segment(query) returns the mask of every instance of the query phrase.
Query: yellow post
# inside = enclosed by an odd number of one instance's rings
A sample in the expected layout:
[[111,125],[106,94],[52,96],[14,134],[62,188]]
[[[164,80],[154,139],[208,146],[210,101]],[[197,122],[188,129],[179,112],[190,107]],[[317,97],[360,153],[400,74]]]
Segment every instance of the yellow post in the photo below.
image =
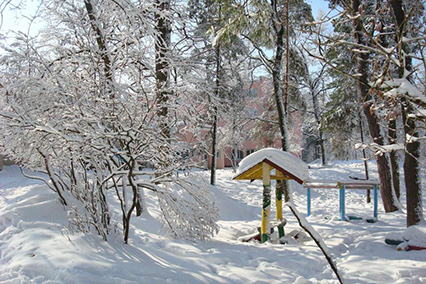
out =
[[276,184],[276,195],[275,193],[276,201],[276,217],[277,221],[281,220],[283,217],[282,204],[283,186],[283,181],[277,179]]
[[270,173],[271,167],[267,164],[262,162],[263,191],[263,198],[262,213],[261,236],[261,242],[263,243],[267,241],[270,237],[270,214],[271,196]]

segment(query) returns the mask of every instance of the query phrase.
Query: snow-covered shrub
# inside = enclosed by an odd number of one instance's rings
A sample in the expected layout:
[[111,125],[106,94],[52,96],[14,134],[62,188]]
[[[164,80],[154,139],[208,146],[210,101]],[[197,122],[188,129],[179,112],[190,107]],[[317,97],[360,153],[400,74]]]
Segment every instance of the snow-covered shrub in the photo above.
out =
[[199,239],[205,240],[219,231],[219,227],[216,223],[219,219],[219,210],[214,204],[214,198],[207,189],[207,182],[200,177],[193,177],[179,180],[163,184],[167,189],[160,187],[156,192],[162,213],[162,217],[164,221],[166,231],[174,238]]
[[[189,150],[177,140],[198,120],[193,113],[195,108],[188,103],[178,103],[177,95],[161,105],[157,101],[156,87],[150,68],[154,48],[155,31],[146,28],[155,24],[136,12],[152,8],[147,1],[143,7],[133,7],[131,3],[122,3],[121,9],[128,9],[126,13],[121,13],[113,2],[96,3],[98,9],[90,10],[83,2],[65,1],[49,1],[48,7],[50,27],[35,38],[19,33],[12,46],[5,48],[0,71],[2,98],[0,114],[0,140],[8,157],[26,169],[45,173],[49,178],[46,183],[58,196],[67,209],[75,229],[87,232],[93,229],[106,240],[111,228],[110,191],[114,192],[119,201],[124,239],[127,244],[130,227],[130,220],[134,211],[138,214],[145,210],[143,188],[137,181],[142,175],[148,179],[148,184],[158,186],[170,180],[175,171],[191,167],[191,161],[178,154]],[[197,196],[198,207],[210,211],[212,204],[203,203]],[[173,202],[188,204],[177,197],[168,199],[168,206],[174,207]],[[177,225],[196,226],[195,230],[200,230],[196,222],[182,222]],[[123,24],[133,28],[131,33],[122,32]],[[165,106],[169,109],[168,115],[159,115]],[[171,130],[170,136],[165,135],[164,124]],[[99,38],[99,34],[109,34],[104,38]],[[90,5],[94,1],[83,1]],[[203,218],[201,227],[206,226]],[[207,222],[215,222],[215,217]],[[185,215],[176,211],[178,216]]]

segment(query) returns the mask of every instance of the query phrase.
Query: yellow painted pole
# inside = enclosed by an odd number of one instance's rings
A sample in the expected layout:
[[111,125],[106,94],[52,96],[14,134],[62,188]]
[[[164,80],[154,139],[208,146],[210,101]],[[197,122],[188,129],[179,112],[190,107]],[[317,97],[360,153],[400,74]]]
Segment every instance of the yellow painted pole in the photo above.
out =
[[267,164],[262,162],[263,191],[263,196],[262,213],[261,236],[261,243],[263,243],[267,241],[270,237],[270,216],[271,196],[270,173],[271,167]]
[[282,203],[283,182],[282,180],[277,180],[276,185],[276,207],[276,217],[277,221],[281,220],[283,218]]

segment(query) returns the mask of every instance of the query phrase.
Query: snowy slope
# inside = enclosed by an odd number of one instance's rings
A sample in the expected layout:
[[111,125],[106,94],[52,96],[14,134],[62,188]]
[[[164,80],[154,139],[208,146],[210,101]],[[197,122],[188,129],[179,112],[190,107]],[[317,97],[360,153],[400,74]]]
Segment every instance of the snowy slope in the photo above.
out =
[[[220,233],[209,241],[192,241],[173,240],[163,237],[160,224],[156,220],[157,213],[154,203],[149,203],[150,213],[134,219],[130,244],[123,245],[119,233],[105,243],[99,237],[71,233],[66,229],[67,223],[66,215],[56,197],[45,185],[23,178],[17,167],[12,166],[0,171],[0,283],[210,283],[338,283],[319,250],[311,240],[300,244],[296,241],[286,245],[275,244],[243,243],[237,241],[238,237],[255,232],[260,223],[261,184],[257,182],[232,181],[233,172],[229,170],[218,171],[217,186],[210,188],[221,211]],[[384,214],[381,205],[379,209],[379,221],[373,225],[364,221],[338,222],[338,191],[333,189],[312,191],[312,215],[307,219],[324,239],[344,277],[346,283],[426,283],[426,251],[397,251],[394,246],[385,245],[384,239],[387,234],[394,232],[402,233],[405,228],[405,217],[403,213]],[[311,165],[310,178],[332,179],[336,178],[347,179],[349,175],[362,177],[363,166],[361,162],[351,161],[322,168],[317,165]],[[365,192],[358,190],[347,191],[346,213],[368,219],[372,216],[372,204],[365,204]],[[293,182],[294,201],[300,212],[305,213],[306,199],[304,189]],[[285,233],[301,229],[286,207],[283,214],[288,220]]]

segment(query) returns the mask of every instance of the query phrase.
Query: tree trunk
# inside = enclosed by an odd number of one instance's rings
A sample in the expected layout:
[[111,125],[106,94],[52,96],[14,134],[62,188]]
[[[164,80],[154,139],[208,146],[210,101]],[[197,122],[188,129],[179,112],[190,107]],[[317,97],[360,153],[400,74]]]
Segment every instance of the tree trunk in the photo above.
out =
[[[213,116],[212,139],[212,154],[211,175],[211,179],[210,181],[211,185],[215,185],[216,179],[217,157],[217,145],[218,143],[217,138],[218,116],[218,109],[216,105],[214,105],[213,108]],[[215,94],[216,98],[219,98],[220,92],[220,74],[221,68],[220,53],[220,45],[217,45],[216,48],[215,52],[216,60],[216,79]],[[219,10],[219,14],[220,16],[220,12]],[[210,101],[214,101],[216,100],[212,100]]]
[[[285,0],[285,25],[279,24],[275,24],[274,28],[276,32],[276,52],[272,77],[273,80],[274,92],[279,120],[279,125],[281,136],[282,148],[284,152],[289,150],[288,136],[287,115],[288,88],[289,80],[289,54],[288,50],[289,44],[289,36],[288,32],[289,28],[288,21],[289,16],[288,9],[288,0]],[[288,181],[284,181],[283,193],[285,198],[285,202],[290,202],[290,190]],[[281,72],[283,55],[285,55],[286,65],[285,63],[284,80],[283,87],[281,83]],[[272,5],[275,9],[276,2],[272,0]],[[284,39],[286,40],[284,45]]]
[[323,135],[323,133],[320,127],[321,121],[318,98],[319,93],[314,92],[316,88],[315,84],[311,83],[311,91],[313,107],[314,111],[314,115],[318,129],[318,143],[320,147],[322,165],[325,166],[327,165],[326,153],[324,140]]
[[[215,74],[215,94],[216,100],[210,100],[210,102],[213,102],[213,115],[212,138],[212,157],[211,170],[210,181],[211,185],[215,185],[216,179],[217,157],[217,151],[218,153],[217,147],[218,143],[217,139],[218,117],[218,107],[215,102],[220,96],[220,92],[221,78],[220,74],[221,70],[221,57],[220,59],[221,53],[220,44],[217,44],[215,48],[215,63],[216,67]],[[222,8],[219,5],[218,16],[218,26],[220,26],[221,18],[221,12]]]
[[[363,160],[365,172],[365,179],[368,180],[369,180],[368,162],[367,163],[366,153],[365,149],[362,150],[363,154]],[[359,125],[360,131],[361,143],[364,143],[364,134],[363,125],[360,114],[358,112],[359,120]],[[366,198],[367,203],[370,203],[371,201],[371,191],[369,190],[367,190],[367,200]]]
[[215,185],[216,178],[217,158],[217,128],[218,122],[217,111],[217,107],[214,107],[214,112],[212,132],[212,155],[211,170],[211,174],[210,181],[211,185]]
[[155,174],[157,176],[164,174],[171,175],[171,173],[165,173],[172,162],[172,156],[168,155],[171,151],[171,128],[169,120],[169,108],[168,104],[170,99],[170,66],[168,56],[171,38],[171,24],[167,15],[170,10],[170,0],[156,0],[155,3],[157,10],[154,16],[156,21],[155,56],[155,68],[156,90],[156,115],[158,120],[159,134],[162,141],[159,145],[157,151],[164,153],[163,158],[158,164]]
[[[380,180],[380,187],[381,195],[384,207],[386,212],[393,212],[398,210],[399,208],[396,206],[397,202],[395,202],[394,197],[391,180],[391,174],[388,160],[386,155],[377,155],[376,158],[379,178]],[[367,102],[363,107],[364,113],[367,118],[369,129],[374,142],[379,145],[383,145],[383,138],[380,134],[380,125],[378,124],[377,117],[373,115],[371,110],[372,104]]]
[[[368,125],[373,142],[383,146],[384,140],[380,132],[380,127],[377,116],[372,109],[373,104],[371,95],[369,94],[368,75],[368,66],[369,54],[363,53],[358,57],[357,69],[357,73],[362,74],[356,82],[356,86],[361,97],[361,100],[364,101],[363,110],[364,114],[366,117]],[[394,197],[391,181],[391,174],[388,160],[384,154],[376,156],[378,172],[381,185],[380,188],[383,204],[386,212],[393,212],[398,210]],[[354,21],[355,31],[355,39],[357,44],[365,45],[363,37],[362,25],[358,16]],[[360,0],[352,0],[352,7],[355,14],[359,12]]]
[[[323,133],[322,130],[319,130],[319,139],[318,143],[320,144],[321,160],[323,166],[326,166],[327,164],[327,159],[326,155],[325,142],[323,137]],[[318,127],[320,127],[319,124]]]
[[[420,156],[420,142],[418,141],[409,141],[406,145],[406,150],[403,168],[404,168],[406,192],[406,199],[407,215],[406,222],[407,227],[418,224],[423,220],[422,194],[420,174],[419,176],[420,166],[419,160]],[[416,130],[415,121],[406,114],[411,113],[411,106],[408,102],[403,102],[403,118],[405,122],[404,129],[406,134],[414,137],[418,137]]]
[[[288,150],[287,127],[287,123],[286,112],[285,108],[284,99],[287,95],[287,88],[282,86],[282,81],[281,75],[282,63],[285,47],[284,42],[285,30],[285,26],[280,23],[274,23],[274,29],[276,33],[276,49],[275,56],[272,73],[273,87],[274,98],[275,98],[278,115],[278,120],[280,131],[281,136],[282,148],[285,152]],[[275,11],[276,5],[275,0],[270,3]]]
[[274,68],[272,76],[273,81],[274,93],[278,115],[278,120],[281,137],[282,148],[285,152],[288,148],[287,133],[287,121],[284,104],[283,95],[283,91],[281,81],[282,53],[283,52],[279,50],[284,48],[282,44],[280,47],[277,47],[277,54],[275,60]]
[[[289,39],[289,31],[290,27],[289,22],[289,0],[285,0],[284,4],[285,14],[285,59],[284,82],[283,94],[284,98],[284,131],[285,131],[283,135],[284,139],[283,148],[284,151],[290,151],[290,146],[288,136],[288,112],[289,90],[289,66],[290,62]],[[293,200],[291,200],[290,184],[288,180],[286,180],[282,183],[284,183],[283,193],[285,202],[289,202]]]
[[[395,150],[390,153],[390,159],[392,174],[392,178],[394,191],[397,199],[400,200],[400,177],[399,173],[398,156]],[[396,144],[397,140],[396,121],[397,120],[390,120],[389,123],[388,127],[389,143],[392,144]]]
[[169,62],[167,58],[167,52],[170,44],[171,32],[170,21],[164,17],[164,13],[170,9],[170,0],[156,0],[156,4],[158,7],[158,12],[155,13],[157,35],[155,45],[156,52],[155,57],[155,70],[157,94],[156,103],[158,107],[157,115],[161,117],[160,130],[165,139],[170,138],[170,126],[167,119],[168,111],[167,103],[169,98],[170,69]]
[[[404,164],[403,168],[405,177],[404,177],[406,189],[407,223],[407,227],[413,225],[418,224],[423,218],[422,195],[419,160],[420,156],[420,142],[415,138],[419,137],[416,127],[416,122],[410,114],[414,113],[413,107],[409,101],[402,97],[402,114],[405,136],[412,137],[415,139],[409,139],[406,142]],[[400,78],[404,78],[406,71],[412,71],[412,60],[410,56],[410,48],[407,43],[401,42],[405,34],[406,21],[407,21],[405,13],[403,9],[401,0],[390,0],[390,2],[397,26],[396,39],[400,64],[399,75]]]
[[93,5],[91,0],[84,0],[85,6],[90,22],[91,28],[94,30],[97,44],[99,49],[101,59],[103,63],[105,88],[105,92],[110,98],[114,98],[113,87],[113,75],[111,59],[108,51],[107,44],[105,40],[104,35],[99,25],[99,23],[96,17]]

